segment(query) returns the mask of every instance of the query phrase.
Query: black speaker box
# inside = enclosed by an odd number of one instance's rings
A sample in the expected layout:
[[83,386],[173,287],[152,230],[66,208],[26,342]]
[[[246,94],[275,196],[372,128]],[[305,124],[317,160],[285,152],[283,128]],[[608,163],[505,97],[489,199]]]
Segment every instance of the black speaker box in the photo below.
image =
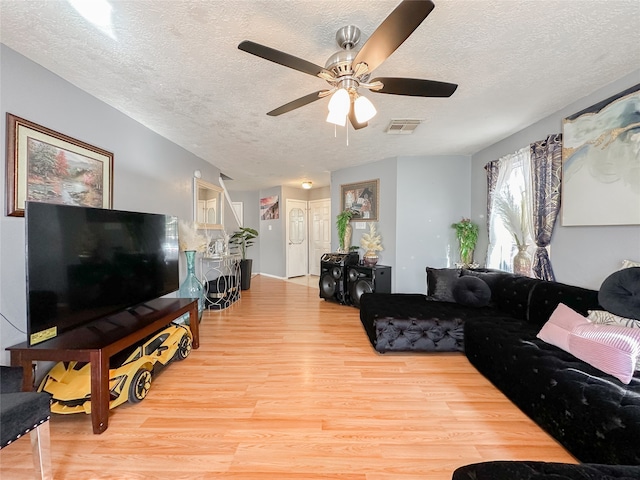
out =
[[347,267],[347,287],[350,304],[359,308],[361,296],[365,293],[391,293],[391,267],[387,266],[361,266],[357,265]]
[[320,267],[319,290],[320,298],[327,300],[337,301],[342,304],[350,304],[347,286],[347,270],[349,266],[357,264],[359,259],[357,253],[342,254],[331,253],[322,255]]

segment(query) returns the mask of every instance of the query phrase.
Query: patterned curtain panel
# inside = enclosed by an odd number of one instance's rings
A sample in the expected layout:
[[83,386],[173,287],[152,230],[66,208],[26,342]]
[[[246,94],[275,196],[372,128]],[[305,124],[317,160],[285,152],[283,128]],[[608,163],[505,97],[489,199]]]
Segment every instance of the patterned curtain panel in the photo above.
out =
[[561,163],[562,145],[562,134],[553,134],[543,140],[530,144],[531,151],[533,195],[533,237],[537,247],[534,257],[532,270],[537,278],[545,280],[555,280],[555,278],[546,247],[549,245],[560,207]]
[[487,163],[484,167],[487,173],[487,221],[486,219],[487,227],[487,231],[490,232],[490,222],[492,205],[493,201],[493,197],[496,187],[499,174],[499,170],[500,160],[494,160]]

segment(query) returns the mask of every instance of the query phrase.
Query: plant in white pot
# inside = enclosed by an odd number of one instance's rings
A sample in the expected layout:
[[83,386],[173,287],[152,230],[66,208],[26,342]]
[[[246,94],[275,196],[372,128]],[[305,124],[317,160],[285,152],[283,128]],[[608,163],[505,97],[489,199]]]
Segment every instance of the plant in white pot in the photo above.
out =
[[347,209],[339,213],[336,218],[336,224],[338,236],[339,243],[339,247],[338,252],[344,253],[348,253],[351,249],[351,244],[352,228],[350,224],[351,219],[353,215],[353,211]]
[[365,250],[363,257],[364,264],[370,266],[376,265],[379,259],[378,252],[382,251],[383,247],[381,243],[381,235],[377,233],[376,222],[369,222],[369,232],[362,235],[360,242],[361,247]]
[[248,248],[254,244],[253,240],[259,236],[258,231],[249,227],[241,227],[240,229],[232,234],[229,241],[241,254],[241,261],[240,265],[241,273],[241,290],[247,290],[250,288],[252,264],[252,259],[247,259],[246,256]]

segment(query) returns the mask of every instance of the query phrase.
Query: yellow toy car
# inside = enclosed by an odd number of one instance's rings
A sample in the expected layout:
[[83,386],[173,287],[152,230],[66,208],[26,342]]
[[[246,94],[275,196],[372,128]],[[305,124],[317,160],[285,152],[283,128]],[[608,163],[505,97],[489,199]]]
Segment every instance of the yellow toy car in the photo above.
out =
[[[148,337],[142,343],[126,349],[110,358],[109,382],[110,396],[109,408],[111,409],[126,402],[137,403],[143,400],[149,391],[154,373],[174,359],[183,361],[189,354],[192,347],[192,334],[187,326],[171,323],[164,329]],[[90,383],[91,385],[90,362],[58,362],[44,378],[37,390],[52,394],[51,411],[58,414],[91,413]]]

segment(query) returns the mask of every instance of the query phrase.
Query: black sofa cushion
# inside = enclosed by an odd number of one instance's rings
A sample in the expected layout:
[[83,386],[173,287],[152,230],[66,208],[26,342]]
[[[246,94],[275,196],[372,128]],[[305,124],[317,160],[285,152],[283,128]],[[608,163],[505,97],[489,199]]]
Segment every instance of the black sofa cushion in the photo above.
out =
[[633,267],[616,271],[605,279],[600,288],[598,298],[601,304],[606,310],[619,316],[635,319],[640,319],[640,267]]
[[610,480],[614,479],[625,480],[636,480],[640,478],[640,466],[589,464],[573,464],[530,461],[491,461],[466,465],[455,470],[451,480],[581,480]]
[[472,276],[465,276],[457,279],[453,286],[452,293],[455,301],[459,304],[471,307],[481,307],[486,306],[490,303],[491,295],[491,291],[488,285],[480,278]]
[[527,319],[528,307],[532,290],[535,285],[544,281],[527,277],[508,274],[499,278],[492,287],[492,303],[505,315],[520,319]]
[[519,320],[502,315],[491,318],[469,319],[464,325],[465,353],[470,362],[528,416],[562,444],[580,461],[594,463],[640,465],[640,371],[636,373],[629,385],[624,385],[617,379],[579,360],[572,355],[537,338],[538,327],[524,320]]
[[563,284],[556,282],[538,282],[534,287],[531,293],[530,301],[530,305],[527,317],[528,321],[540,329],[547,322],[558,305],[562,303],[584,316],[588,316],[588,310],[599,308],[598,305],[598,292],[593,290]]
[[456,269],[446,268],[438,269],[436,268],[426,267],[427,279],[427,294],[430,300],[449,302],[455,302],[452,292],[453,286],[460,275],[460,271]]

